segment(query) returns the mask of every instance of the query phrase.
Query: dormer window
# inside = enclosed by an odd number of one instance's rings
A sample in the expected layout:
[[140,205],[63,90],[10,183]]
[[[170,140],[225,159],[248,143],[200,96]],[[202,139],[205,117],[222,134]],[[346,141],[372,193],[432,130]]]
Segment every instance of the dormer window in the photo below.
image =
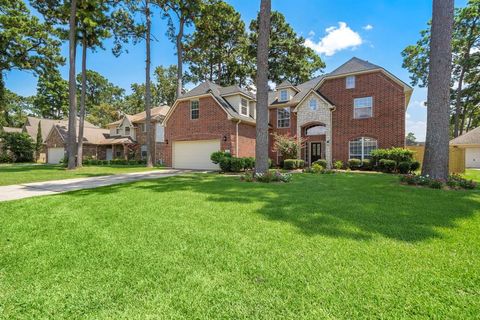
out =
[[120,133],[120,129],[118,128],[116,128],[116,134],[119,135]]
[[281,90],[280,93],[280,101],[287,101],[288,99],[288,94],[287,90]]
[[350,76],[346,77],[346,89],[351,89],[355,88],[355,76]]
[[130,127],[125,127],[125,135],[130,135]]
[[240,114],[244,116],[248,116],[248,112],[249,104],[247,100],[247,99],[242,98],[241,101],[240,110]]
[[317,109],[317,100],[313,98],[309,101],[309,106],[312,111],[316,111]]

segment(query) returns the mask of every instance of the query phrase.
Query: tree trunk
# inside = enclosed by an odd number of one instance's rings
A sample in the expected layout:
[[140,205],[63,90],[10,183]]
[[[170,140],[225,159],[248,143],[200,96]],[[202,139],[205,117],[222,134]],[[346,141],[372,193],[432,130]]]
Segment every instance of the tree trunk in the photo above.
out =
[[427,109],[427,129],[425,151],[422,172],[423,175],[428,175],[433,178],[446,180],[448,176],[449,144],[449,115],[451,68],[452,52],[451,44],[452,36],[454,7],[453,0],[433,0],[433,6],[430,49],[430,60],[428,80]]
[[77,2],[76,0],[72,0],[71,3],[69,25],[69,108],[68,131],[67,145],[68,163],[68,170],[75,169],[76,147],[76,120],[77,116],[76,95],[75,63],[76,51],[76,11]]
[[182,94],[183,84],[183,43],[182,43],[184,28],[185,19],[181,18],[179,22],[179,30],[176,38],[177,56],[177,89],[176,96],[177,100]]
[[455,110],[454,119],[454,132],[453,136],[458,138],[459,131],[459,127],[461,108],[461,102],[462,90],[463,80],[465,72],[465,68],[463,67],[462,67],[459,78],[458,87],[457,85],[456,94]]
[[268,63],[269,45],[270,29],[271,7],[271,0],[261,0],[259,24],[259,30],[257,50],[257,75],[256,84],[257,88],[256,123],[256,158],[255,169],[256,173],[263,173],[267,172],[269,167],[268,160]]
[[77,167],[82,167],[83,151],[84,122],[85,118],[86,108],[85,103],[86,105],[86,65],[87,45],[86,34],[84,34],[82,41],[82,74],[81,81],[82,83],[80,108],[79,123],[78,139],[77,158]]
[[149,0],[146,0],[145,3],[146,27],[146,81],[145,90],[146,88],[145,97],[146,126],[147,154],[147,167],[153,167],[153,149],[152,136],[153,134],[151,124],[151,85],[150,77],[151,67],[151,52],[150,48],[151,24],[151,15],[149,7]]

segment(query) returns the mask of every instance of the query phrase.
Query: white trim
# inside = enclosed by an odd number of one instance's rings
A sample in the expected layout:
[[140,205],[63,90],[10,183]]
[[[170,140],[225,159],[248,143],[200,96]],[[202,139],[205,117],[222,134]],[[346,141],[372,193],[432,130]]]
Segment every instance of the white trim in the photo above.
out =
[[[239,114],[243,116],[249,116],[249,102],[248,100],[244,98],[240,98]],[[243,113],[242,110],[243,106],[244,108],[243,104],[243,100],[244,102],[245,100],[246,104],[245,108],[247,109],[246,113]]]
[[358,137],[352,140],[349,140],[348,144],[349,154],[349,158],[347,159],[352,159],[351,156],[351,142],[355,141],[356,142],[355,140],[361,139],[361,161],[365,160],[364,146],[365,140],[366,139],[371,139],[375,141],[375,148],[378,149],[378,140],[374,138],[366,136],[360,136],[362,137]]
[[[354,89],[356,85],[356,79],[355,75],[349,75],[351,76],[346,76],[345,81],[345,88],[348,89]],[[351,82],[348,81],[351,80],[353,79],[353,81]]]
[[[285,107],[287,108],[278,108],[277,111],[276,123],[276,127],[280,129],[290,128],[292,119],[291,115],[292,111],[290,107]],[[289,124],[288,126],[280,127],[279,124],[279,111],[282,110],[286,110],[284,109],[289,109],[289,119],[288,117]],[[281,120],[285,120],[287,119],[283,119]]]
[[[361,97],[353,98],[353,119],[366,119],[373,118],[374,114],[374,101],[373,96],[363,96],[365,97]],[[370,116],[368,117],[356,117],[355,111],[358,109],[369,109],[367,108],[371,109]],[[371,101],[371,105],[370,106],[356,107],[355,105],[355,101],[357,101],[361,99],[368,99],[369,97]]]
[[[198,99],[191,99],[189,102],[189,108],[190,116],[190,120],[198,120],[200,118],[200,114],[199,101]],[[194,119],[192,116],[192,104],[193,102],[197,102],[197,105],[198,117]]]
[[[286,102],[290,100],[289,98],[288,100],[288,90],[286,89],[280,89],[278,99],[279,102]],[[286,94],[286,99],[282,99],[282,93],[285,92]]]
[[254,101],[255,101],[257,100],[253,98],[242,92],[234,92],[230,93],[221,95],[221,97],[227,97],[237,95],[241,95],[245,97],[249,100]]
[[321,147],[320,152],[320,159],[322,159],[322,152],[324,147],[324,143],[321,141],[309,141],[308,146],[308,165],[311,165],[312,163],[312,151],[311,144],[314,143],[320,143]]

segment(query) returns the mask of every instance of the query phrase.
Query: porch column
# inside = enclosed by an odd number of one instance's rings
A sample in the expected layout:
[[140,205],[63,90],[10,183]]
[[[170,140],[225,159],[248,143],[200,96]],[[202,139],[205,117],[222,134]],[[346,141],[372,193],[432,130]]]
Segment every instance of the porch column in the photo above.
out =
[[327,164],[327,168],[330,169],[332,168],[332,112],[330,109],[329,115],[328,124],[327,122],[326,139],[325,157]]
[[124,158],[126,160],[128,160],[128,149],[126,144],[123,144]]
[[115,146],[116,145],[112,144],[112,160],[115,159]]
[[297,138],[297,146],[298,144],[297,151],[297,157],[298,159],[302,159],[301,150],[302,149],[301,144],[301,138],[302,140],[301,133],[301,125],[302,124],[298,123],[298,118],[297,120],[297,134],[296,132]]

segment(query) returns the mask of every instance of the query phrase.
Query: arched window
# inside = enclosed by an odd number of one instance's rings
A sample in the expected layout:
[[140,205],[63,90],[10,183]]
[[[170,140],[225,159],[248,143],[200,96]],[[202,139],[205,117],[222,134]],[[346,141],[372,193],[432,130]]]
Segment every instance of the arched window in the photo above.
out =
[[355,158],[356,159],[362,159],[360,160],[368,159],[370,158],[370,154],[373,150],[377,149],[377,140],[376,140],[372,138],[365,137],[361,137],[356,139],[349,142],[349,158],[351,159]]
[[314,126],[307,127],[305,130],[305,135],[307,136],[318,135],[322,135],[326,134],[326,129],[325,125],[312,125]]

